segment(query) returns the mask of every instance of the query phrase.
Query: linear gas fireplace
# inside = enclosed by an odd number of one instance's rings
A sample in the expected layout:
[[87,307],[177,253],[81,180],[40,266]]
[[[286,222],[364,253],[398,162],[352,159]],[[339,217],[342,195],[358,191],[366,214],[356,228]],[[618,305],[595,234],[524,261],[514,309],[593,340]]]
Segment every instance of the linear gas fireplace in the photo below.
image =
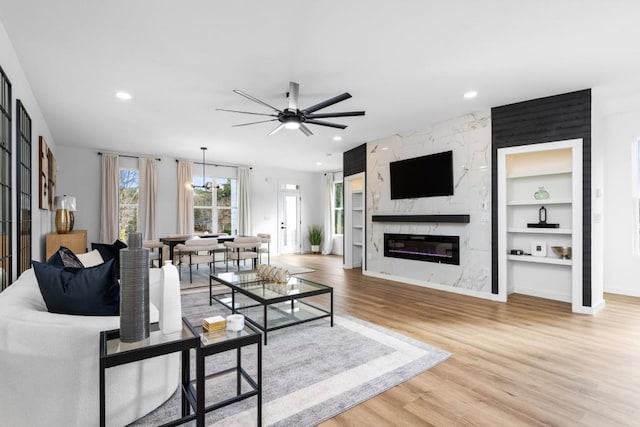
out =
[[425,235],[403,234],[392,234],[384,233],[384,257],[390,257],[458,265],[460,264],[459,253],[459,236]]

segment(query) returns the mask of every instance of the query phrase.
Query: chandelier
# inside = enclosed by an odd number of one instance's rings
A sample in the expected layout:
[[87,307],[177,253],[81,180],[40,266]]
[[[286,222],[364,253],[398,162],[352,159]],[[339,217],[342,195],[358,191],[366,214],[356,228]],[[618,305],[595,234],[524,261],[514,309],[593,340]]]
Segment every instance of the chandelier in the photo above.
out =
[[207,149],[207,147],[201,147],[203,159],[202,162],[202,175],[203,185],[197,185],[194,183],[192,183],[192,187],[195,188],[201,188],[207,190],[211,190],[213,187],[213,183],[209,181],[210,182],[205,182],[205,153]]

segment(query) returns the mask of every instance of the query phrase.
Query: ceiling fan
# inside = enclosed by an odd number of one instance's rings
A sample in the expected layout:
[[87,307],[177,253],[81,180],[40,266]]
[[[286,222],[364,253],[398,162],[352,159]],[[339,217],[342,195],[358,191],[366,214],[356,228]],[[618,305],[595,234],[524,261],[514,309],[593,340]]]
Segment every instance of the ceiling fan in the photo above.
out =
[[290,82],[287,95],[288,101],[288,107],[282,110],[276,108],[271,105],[240,90],[232,90],[236,93],[254,102],[267,107],[274,111],[270,114],[224,109],[218,108],[217,111],[222,111],[246,114],[274,117],[275,118],[265,120],[234,125],[234,127],[277,121],[281,123],[267,135],[272,135],[283,128],[290,129],[299,129],[307,136],[314,135],[306,125],[311,124],[336,128],[345,129],[347,125],[338,124],[317,119],[341,117],[360,116],[365,115],[365,111],[338,112],[332,113],[315,113],[320,110],[352,97],[348,92],[344,93],[328,99],[312,106],[302,109],[298,109],[299,84],[294,82]]

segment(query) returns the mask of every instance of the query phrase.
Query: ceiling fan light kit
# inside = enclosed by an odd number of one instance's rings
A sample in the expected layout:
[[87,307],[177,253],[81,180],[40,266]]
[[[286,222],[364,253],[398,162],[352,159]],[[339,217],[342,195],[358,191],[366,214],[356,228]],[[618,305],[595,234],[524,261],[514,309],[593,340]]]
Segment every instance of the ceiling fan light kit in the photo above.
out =
[[304,109],[298,109],[299,84],[294,82],[290,82],[287,94],[288,102],[288,107],[282,110],[278,109],[271,105],[240,90],[234,90],[232,91],[254,102],[272,110],[272,114],[223,109],[219,108],[216,110],[237,113],[266,116],[274,118],[259,121],[233,125],[235,127],[278,121],[281,123],[267,135],[272,135],[283,128],[291,130],[299,129],[307,136],[314,135],[305,124],[311,124],[341,129],[345,129],[348,126],[316,119],[343,117],[364,116],[366,111],[359,111],[328,113],[315,113],[315,112],[345,100],[351,98],[350,94],[346,92]]

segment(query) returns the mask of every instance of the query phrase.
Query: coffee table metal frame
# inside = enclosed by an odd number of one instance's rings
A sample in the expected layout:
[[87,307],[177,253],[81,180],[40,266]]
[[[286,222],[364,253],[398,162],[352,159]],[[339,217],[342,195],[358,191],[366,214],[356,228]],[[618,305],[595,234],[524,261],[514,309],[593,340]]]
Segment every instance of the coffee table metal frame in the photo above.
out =
[[[281,285],[263,280],[258,277],[255,271],[247,272],[230,272],[210,275],[210,306],[214,300],[230,309],[234,313],[243,314],[246,320],[264,333],[264,345],[267,345],[267,336],[268,332],[303,323],[329,317],[331,327],[333,327],[333,287],[324,285],[294,276],[289,277],[287,284]],[[329,295],[329,310],[302,300],[311,297],[325,294]],[[228,302],[228,293],[218,294],[213,293],[213,281],[215,281],[231,289],[231,303]],[[269,319],[268,314],[272,312],[289,318],[284,323],[269,327]],[[257,303],[241,304],[236,304],[236,292]],[[300,291],[299,286],[315,288],[313,289]],[[262,314],[255,311],[257,307],[262,307]],[[299,316],[302,312],[306,316]]]

